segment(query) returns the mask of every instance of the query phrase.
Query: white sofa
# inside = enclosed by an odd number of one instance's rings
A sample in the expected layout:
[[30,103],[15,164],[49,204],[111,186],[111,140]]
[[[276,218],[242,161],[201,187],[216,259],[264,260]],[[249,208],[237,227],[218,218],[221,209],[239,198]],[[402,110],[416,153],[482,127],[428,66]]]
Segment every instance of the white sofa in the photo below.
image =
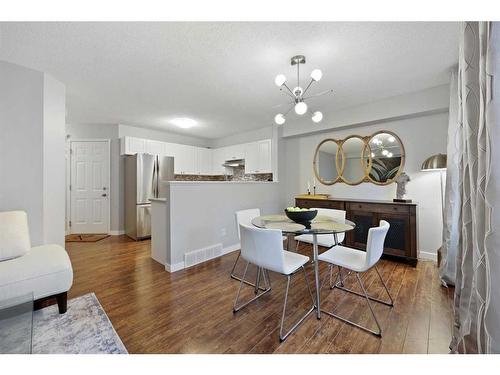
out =
[[22,211],[12,211],[8,212],[0,212],[0,300],[32,293],[35,301],[35,308],[43,306],[43,302],[49,299],[56,298],[60,313],[65,313],[67,308],[67,292],[71,287],[73,279],[73,271],[69,257],[65,249],[58,245],[51,244],[31,248],[26,213]]

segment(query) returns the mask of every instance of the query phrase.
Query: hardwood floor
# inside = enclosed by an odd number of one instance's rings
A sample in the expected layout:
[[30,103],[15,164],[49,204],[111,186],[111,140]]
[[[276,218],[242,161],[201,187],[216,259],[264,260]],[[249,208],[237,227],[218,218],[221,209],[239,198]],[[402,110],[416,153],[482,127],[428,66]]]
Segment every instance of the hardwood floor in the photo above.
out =
[[[95,293],[130,353],[447,353],[451,335],[453,290],[440,286],[435,262],[420,262],[416,268],[382,259],[378,267],[387,283],[395,302],[394,308],[374,303],[383,332],[381,339],[323,314],[321,321],[312,315],[285,342],[280,343],[278,336],[286,278],[271,273],[272,291],[236,314],[232,314],[232,306],[239,283],[228,276],[236,256],[236,252],[191,268],[171,274],[150,258],[150,241],[134,242],[123,236],[114,236],[95,243],[66,243],[74,271],[74,280],[69,299],[91,292]],[[337,290],[332,292],[325,286],[322,290],[322,308],[332,310],[351,319],[374,327],[365,299]],[[297,275],[291,284],[289,302],[290,320],[299,316],[311,302],[303,277]],[[385,299],[384,291],[372,271],[362,276],[369,293]],[[354,277],[346,281],[346,286],[359,290]],[[254,295],[248,286],[242,293],[242,298]],[[305,246],[299,250],[310,257],[310,251]],[[308,274],[313,284],[313,270],[309,265]],[[322,278],[326,273],[327,267],[321,265]]]

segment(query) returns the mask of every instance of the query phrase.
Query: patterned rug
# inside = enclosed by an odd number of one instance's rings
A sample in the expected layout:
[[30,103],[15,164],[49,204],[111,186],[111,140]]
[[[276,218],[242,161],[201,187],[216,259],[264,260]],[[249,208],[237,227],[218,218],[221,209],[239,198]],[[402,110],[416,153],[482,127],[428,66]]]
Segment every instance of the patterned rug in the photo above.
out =
[[127,354],[127,351],[94,293],[90,293],[85,295],[69,300],[67,312],[63,314],[58,313],[57,305],[53,305],[34,312],[33,321],[33,354]]
[[73,234],[65,236],[65,240],[67,242],[96,242],[106,238],[110,237],[110,235],[104,234]]

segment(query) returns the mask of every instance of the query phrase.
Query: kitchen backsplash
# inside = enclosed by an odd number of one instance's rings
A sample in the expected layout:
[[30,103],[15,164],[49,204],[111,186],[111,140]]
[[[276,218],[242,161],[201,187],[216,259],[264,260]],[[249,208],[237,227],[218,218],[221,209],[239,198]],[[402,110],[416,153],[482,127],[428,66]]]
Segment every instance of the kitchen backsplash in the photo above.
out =
[[239,168],[233,168],[233,175],[199,175],[177,174],[175,176],[175,181],[272,181],[273,177],[272,173],[260,174],[244,174],[244,167]]

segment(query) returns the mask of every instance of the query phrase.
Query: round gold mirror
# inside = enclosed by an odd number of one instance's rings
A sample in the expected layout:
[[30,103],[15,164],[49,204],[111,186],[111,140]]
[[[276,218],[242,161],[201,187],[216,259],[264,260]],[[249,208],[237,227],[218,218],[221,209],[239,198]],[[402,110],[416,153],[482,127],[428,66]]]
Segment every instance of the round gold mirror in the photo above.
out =
[[403,171],[405,155],[404,147],[399,137],[395,134],[389,131],[381,131],[372,135],[368,142],[370,148],[371,164],[368,175],[368,179],[372,182],[379,185],[386,185],[392,183],[399,175]]
[[370,164],[370,149],[366,144],[365,139],[359,136],[353,135],[343,140],[340,146],[339,159],[338,165],[342,165],[342,167],[340,175],[342,180],[349,185],[355,185],[359,184],[365,180]]
[[333,185],[339,178],[339,168],[337,168],[337,156],[339,152],[339,147],[336,141],[332,139],[325,139],[317,146],[313,163],[314,172],[319,182],[326,185]]

